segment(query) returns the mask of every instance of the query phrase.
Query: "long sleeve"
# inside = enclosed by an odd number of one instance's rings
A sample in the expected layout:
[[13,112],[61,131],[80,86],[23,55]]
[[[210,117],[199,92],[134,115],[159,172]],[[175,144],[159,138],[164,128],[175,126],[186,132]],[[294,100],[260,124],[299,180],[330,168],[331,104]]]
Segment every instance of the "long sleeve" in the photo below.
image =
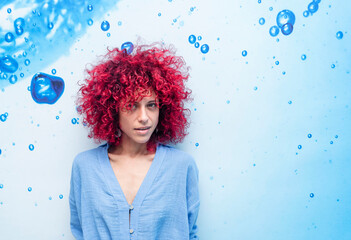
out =
[[198,179],[198,170],[196,165],[194,161],[191,164],[188,169],[187,184],[187,201],[188,213],[189,235],[189,239],[191,240],[195,239],[199,239],[197,235],[198,230],[196,222],[197,220],[199,210],[200,202],[199,198]]
[[79,213],[80,212],[77,207],[78,205],[79,207],[80,197],[80,185],[76,183],[80,181],[78,171],[77,171],[75,163],[73,163],[72,171],[71,175],[70,190],[69,202],[70,206],[70,221],[71,231],[74,237],[78,240],[84,240],[83,235]]

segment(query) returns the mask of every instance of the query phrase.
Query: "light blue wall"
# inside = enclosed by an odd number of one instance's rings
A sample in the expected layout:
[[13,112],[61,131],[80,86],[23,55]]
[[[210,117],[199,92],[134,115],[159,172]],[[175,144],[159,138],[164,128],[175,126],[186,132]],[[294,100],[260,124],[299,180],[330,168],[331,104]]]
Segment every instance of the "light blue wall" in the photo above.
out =
[[[136,42],[139,37],[147,43],[162,41],[175,46],[191,68],[188,85],[193,91],[194,102],[188,106],[192,110],[190,134],[178,147],[194,155],[200,171],[201,208],[198,220],[200,238],[206,240],[218,239],[265,240],[328,239],[351,240],[351,76],[351,24],[351,1],[320,1],[317,12],[307,17],[302,16],[312,0],[282,1],[252,0],[198,1],[164,0],[134,1],[53,1],[9,1],[0,2],[0,57],[11,55],[19,65],[16,72],[10,73],[2,68],[0,78],[0,238],[9,240],[20,239],[73,239],[70,232],[68,199],[71,164],[75,154],[97,145],[87,138],[87,132],[82,125],[74,105],[75,95],[78,89],[77,81],[84,79],[84,70],[88,63],[96,63],[99,56],[105,54],[107,47],[119,47],[126,41]],[[56,70],[55,76],[62,78],[65,84],[64,92],[55,104],[39,104],[34,101],[28,88],[34,75],[38,72],[52,74],[52,69]],[[278,13],[286,8],[296,16],[292,34],[270,37],[269,28],[275,25]],[[208,44],[209,52],[205,54],[188,41],[190,35],[201,36],[200,45]],[[23,35],[15,34],[14,21],[19,17],[24,18]],[[103,32],[100,27],[102,20],[110,21],[110,30]],[[4,41],[6,32],[13,32],[15,39],[9,42]],[[9,80],[13,74],[18,81],[11,85]],[[338,30],[344,34],[342,40],[336,37]],[[88,4],[93,4],[93,11],[87,11]],[[259,22],[260,18],[266,19],[262,26]],[[30,60],[29,66],[25,65],[25,58]],[[87,25],[91,17],[93,25]],[[53,29],[47,28],[52,21]],[[248,55],[241,55],[245,49]],[[304,53],[307,59],[300,59]],[[72,124],[75,118],[79,124]],[[34,150],[28,149],[32,143]]]

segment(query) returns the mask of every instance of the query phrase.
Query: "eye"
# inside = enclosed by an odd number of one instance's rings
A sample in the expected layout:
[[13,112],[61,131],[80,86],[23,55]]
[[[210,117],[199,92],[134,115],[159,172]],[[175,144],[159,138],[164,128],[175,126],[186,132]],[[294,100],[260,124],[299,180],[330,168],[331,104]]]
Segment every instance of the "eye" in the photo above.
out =
[[149,103],[147,106],[150,108],[155,109],[153,108],[157,108],[157,104],[155,103]]

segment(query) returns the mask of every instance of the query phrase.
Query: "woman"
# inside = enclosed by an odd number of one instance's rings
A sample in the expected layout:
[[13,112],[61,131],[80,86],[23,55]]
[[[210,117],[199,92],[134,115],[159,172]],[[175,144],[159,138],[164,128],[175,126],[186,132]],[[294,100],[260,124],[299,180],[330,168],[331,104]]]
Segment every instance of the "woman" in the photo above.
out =
[[89,136],[99,141],[106,141],[107,143],[97,148],[78,154],[73,163],[71,181],[70,201],[71,217],[71,230],[76,239],[94,240],[105,239],[173,240],[198,239],[196,221],[199,209],[198,170],[194,160],[191,156],[165,144],[180,142],[185,138],[188,121],[185,114],[190,110],[184,108],[184,101],[189,100],[190,91],[186,89],[184,83],[188,77],[187,69],[182,58],[174,55],[174,51],[160,47],[138,46],[131,54],[125,50],[113,49],[107,53],[103,61],[87,72],[88,76],[80,89],[78,100],[78,109],[90,131]]

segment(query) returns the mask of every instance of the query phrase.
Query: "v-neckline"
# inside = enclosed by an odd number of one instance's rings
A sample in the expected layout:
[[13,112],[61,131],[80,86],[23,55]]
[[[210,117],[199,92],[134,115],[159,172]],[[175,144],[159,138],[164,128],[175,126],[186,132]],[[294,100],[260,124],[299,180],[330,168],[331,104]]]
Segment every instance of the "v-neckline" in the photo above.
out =
[[[145,176],[138,190],[132,203],[133,207],[139,207],[143,201],[150,188],[152,184],[163,161],[164,157],[165,151],[162,145],[157,145],[156,152],[154,158]],[[102,148],[102,153],[100,159],[101,165],[105,176],[106,182],[110,189],[111,193],[114,197],[119,203],[124,205],[129,208],[130,206],[123,191],[119,182],[114,172],[108,156],[108,152],[109,144],[105,144],[107,145]]]

